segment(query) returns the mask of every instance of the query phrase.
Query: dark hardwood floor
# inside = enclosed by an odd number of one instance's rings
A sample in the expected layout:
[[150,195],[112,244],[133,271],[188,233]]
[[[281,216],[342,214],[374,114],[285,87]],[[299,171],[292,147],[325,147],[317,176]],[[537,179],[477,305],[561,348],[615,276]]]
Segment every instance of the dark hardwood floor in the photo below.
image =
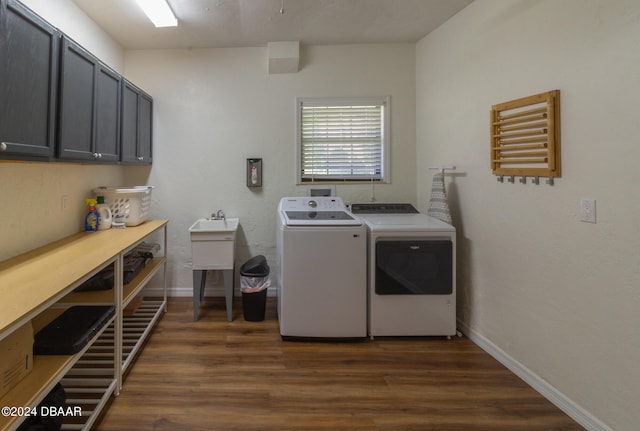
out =
[[192,322],[193,311],[190,298],[170,299],[169,308],[127,376],[120,397],[114,398],[96,428],[103,431],[164,430],[389,430],[492,430],[583,430],[579,425],[465,337],[448,340],[444,338],[381,338],[351,343],[303,342],[283,342],[279,335],[274,298],[269,298],[265,322],[247,322],[243,319],[241,301],[234,304],[234,322],[226,322],[223,298],[208,298],[202,306],[199,321]]

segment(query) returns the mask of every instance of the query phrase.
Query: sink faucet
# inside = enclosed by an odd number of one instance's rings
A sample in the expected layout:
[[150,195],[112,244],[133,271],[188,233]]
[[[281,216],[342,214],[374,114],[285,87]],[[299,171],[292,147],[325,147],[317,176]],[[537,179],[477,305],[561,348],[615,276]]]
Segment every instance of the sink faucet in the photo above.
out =
[[222,210],[218,210],[217,213],[212,213],[210,219],[213,220],[225,220],[225,215],[223,211]]

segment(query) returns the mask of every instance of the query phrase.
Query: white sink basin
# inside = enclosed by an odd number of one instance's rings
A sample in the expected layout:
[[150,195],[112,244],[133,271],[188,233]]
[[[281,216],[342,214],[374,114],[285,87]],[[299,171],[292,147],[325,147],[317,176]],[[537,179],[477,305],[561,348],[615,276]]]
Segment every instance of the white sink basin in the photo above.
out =
[[239,218],[230,218],[222,220],[200,219],[198,220],[189,228],[189,232],[193,233],[208,232],[229,232],[236,231],[239,223]]
[[192,254],[192,266],[194,270],[212,270],[233,269],[235,257],[235,243],[236,233],[239,223],[239,218],[228,218],[224,220],[199,219],[189,228]]

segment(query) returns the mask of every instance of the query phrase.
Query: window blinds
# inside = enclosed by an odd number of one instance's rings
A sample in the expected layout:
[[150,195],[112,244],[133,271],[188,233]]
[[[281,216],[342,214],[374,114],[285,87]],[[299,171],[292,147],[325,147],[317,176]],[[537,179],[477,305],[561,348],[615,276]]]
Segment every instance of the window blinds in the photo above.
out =
[[384,103],[346,104],[306,101],[301,101],[299,134],[301,134],[300,157],[301,181],[345,180],[382,180],[383,174]]

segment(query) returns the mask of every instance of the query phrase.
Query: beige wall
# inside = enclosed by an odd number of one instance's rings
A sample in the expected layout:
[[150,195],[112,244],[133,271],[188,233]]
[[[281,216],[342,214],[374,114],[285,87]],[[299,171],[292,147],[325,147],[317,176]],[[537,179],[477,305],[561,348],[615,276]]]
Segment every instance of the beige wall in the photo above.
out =
[[[559,400],[595,429],[636,430],[640,421],[640,371],[640,194],[638,98],[640,94],[640,4],[635,0],[596,1],[592,0],[535,1],[475,0],[471,5],[417,44],[417,128],[418,198],[421,209],[426,210],[432,177],[423,167],[432,164],[456,164],[459,170],[446,181],[458,234],[458,317],[469,333]],[[553,89],[561,89],[563,175],[554,186],[497,182],[489,166],[489,113],[491,105]],[[597,225],[579,221],[579,199],[597,199]]]
[[[169,236],[171,249],[169,270],[170,284],[174,294],[191,294],[190,244],[187,229],[198,218],[209,216],[214,210],[223,209],[228,217],[239,217],[241,226],[238,238],[237,261],[240,265],[250,256],[263,253],[275,268],[276,207],[283,196],[306,194],[306,188],[295,186],[295,96],[391,96],[391,184],[375,186],[339,185],[336,192],[346,200],[367,202],[373,196],[379,200],[391,199],[415,202],[416,179],[415,160],[415,44],[396,44],[391,45],[321,46],[302,48],[301,69],[298,73],[273,75],[267,73],[267,47],[215,49],[130,51],[126,53],[126,74],[142,84],[154,97],[154,164],[148,182],[154,186],[154,210],[158,216],[170,219]],[[263,188],[247,189],[245,178],[246,158],[263,157]]]
[[[92,189],[101,185],[112,186],[119,185],[122,181],[120,168],[116,167],[51,163],[0,162],[0,169],[0,233],[0,261],[4,260],[50,242],[84,230],[84,221],[88,208],[85,203],[85,198],[94,196]],[[66,195],[67,207],[63,210],[62,201]]]

